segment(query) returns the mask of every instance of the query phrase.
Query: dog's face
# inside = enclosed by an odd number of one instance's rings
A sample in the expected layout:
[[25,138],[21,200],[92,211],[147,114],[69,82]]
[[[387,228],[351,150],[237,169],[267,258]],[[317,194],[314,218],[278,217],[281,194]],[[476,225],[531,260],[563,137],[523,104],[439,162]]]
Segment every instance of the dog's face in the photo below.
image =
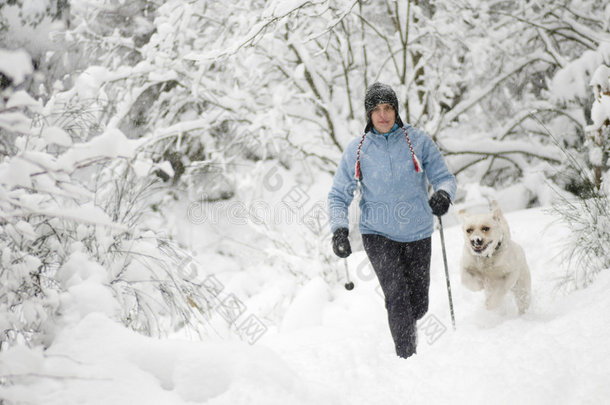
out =
[[506,230],[499,213],[495,211],[490,213],[472,215],[464,213],[460,213],[463,224],[463,229],[465,237],[465,241],[471,253],[476,256],[483,256],[490,257],[494,252],[498,246],[504,239]]

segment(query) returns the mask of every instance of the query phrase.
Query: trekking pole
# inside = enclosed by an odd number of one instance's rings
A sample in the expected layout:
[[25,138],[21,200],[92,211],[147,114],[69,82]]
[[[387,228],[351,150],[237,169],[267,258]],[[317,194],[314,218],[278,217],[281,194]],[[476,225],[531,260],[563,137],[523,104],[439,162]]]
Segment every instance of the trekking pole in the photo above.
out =
[[442,252],[446,279],[448,293],[448,297],[453,328],[454,330],[456,329],[455,320],[451,290],[446,253],[444,236],[443,227],[441,216],[438,216],[439,223],[440,227],[440,232]]
[[347,259],[344,259],[345,269],[346,275],[346,279],[347,281],[344,286],[346,290],[350,291],[351,290],[354,288],[354,283],[350,281]]

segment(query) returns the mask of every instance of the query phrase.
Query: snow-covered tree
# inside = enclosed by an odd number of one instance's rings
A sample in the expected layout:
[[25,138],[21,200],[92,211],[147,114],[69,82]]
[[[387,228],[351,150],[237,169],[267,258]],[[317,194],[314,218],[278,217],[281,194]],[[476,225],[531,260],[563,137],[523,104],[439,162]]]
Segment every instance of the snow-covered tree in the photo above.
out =
[[34,71],[31,58],[24,50],[12,51],[1,49],[0,72],[10,83],[0,91],[0,138],[2,142],[0,161],[0,281],[1,344],[50,344],[55,328],[77,320],[92,310],[101,311],[135,329],[147,334],[162,335],[173,327],[188,325],[200,332],[206,323],[191,321],[204,315],[189,303],[202,293],[196,282],[170,270],[183,259],[184,253],[170,245],[169,240],[141,225],[155,185],[155,163],[137,156],[143,140],[129,140],[119,129],[106,127],[94,132],[74,124],[74,117],[65,114],[62,101],[72,99],[76,93],[101,93],[90,70],[75,79],[76,87],[65,93],[58,93],[45,105],[20,88]]
[[610,68],[602,64],[593,73],[590,84],[594,100],[590,115],[593,123],[586,128],[588,155],[588,161],[583,162],[567,153],[568,161],[573,171],[579,174],[587,189],[576,199],[563,198],[555,205],[555,209],[569,226],[571,231],[567,253],[569,266],[563,284],[571,288],[586,287],[594,281],[598,273],[610,269],[610,255],[607,248],[610,244],[610,190],[609,183],[610,171],[608,163],[609,149],[608,137],[610,133]]
[[[608,27],[603,18],[605,6],[596,1],[580,2],[523,2],[506,3],[469,2],[471,6],[453,14],[464,19],[474,28],[463,32],[470,49],[465,56],[465,62],[462,100],[446,114],[441,129],[457,136],[442,139],[457,173],[465,172],[461,179],[467,182],[479,179],[487,185],[502,184],[535,175],[529,169],[534,167],[567,188],[572,186],[559,176],[564,161],[557,145],[581,154],[590,101],[587,85],[592,73],[589,61],[596,59],[602,61],[608,59]],[[467,127],[471,131],[476,142],[464,143],[460,136]]]
[[[586,128],[586,133],[590,143],[589,152],[589,156],[590,164],[593,166],[595,186],[599,189],[602,185],[602,177],[607,185],[609,182],[608,177],[610,176],[608,159],[610,150],[610,68],[605,65],[601,65],[594,73],[590,83],[592,87],[594,96],[594,101],[591,110],[591,118],[593,123]],[[608,188],[604,191],[609,195]]]
[[[269,81],[257,81],[255,88],[276,89],[275,94],[288,95],[279,106],[269,104],[286,123],[291,123],[289,141],[316,158],[330,173],[345,142],[360,133],[363,119],[361,105],[365,87],[375,80],[387,81],[398,90],[407,121],[422,127],[438,141],[454,170],[464,182],[482,182],[489,185],[509,184],[529,176],[532,165],[550,177],[561,171],[562,157],[556,143],[579,151],[583,142],[589,103],[586,85],[592,73],[578,59],[592,54],[603,61],[608,58],[608,28],[603,19],[604,6],[598,2],[533,2],[491,3],[472,0],[458,3],[434,3],[422,1],[395,2],[391,1],[363,2],[359,1],[309,2],[268,2],[261,6],[258,19],[249,32],[233,31],[224,48],[213,55],[263,55],[265,64],[255,65],[268,72]],[[252,81],[244,81],[242,86],[247,92]],[[306,136],[298,136],[299,128]]]

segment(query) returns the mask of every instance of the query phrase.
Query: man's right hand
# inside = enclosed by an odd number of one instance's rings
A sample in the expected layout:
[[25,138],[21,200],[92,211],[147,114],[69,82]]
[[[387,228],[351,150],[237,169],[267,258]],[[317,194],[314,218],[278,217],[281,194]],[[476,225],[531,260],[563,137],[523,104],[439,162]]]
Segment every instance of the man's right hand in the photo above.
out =
[[332,239],[333,250],[336,255],[341,258],[345,258],[349,256],[352,252],[350,243],[348,237],[349,232],[347,228],[338,228],[334,233]]

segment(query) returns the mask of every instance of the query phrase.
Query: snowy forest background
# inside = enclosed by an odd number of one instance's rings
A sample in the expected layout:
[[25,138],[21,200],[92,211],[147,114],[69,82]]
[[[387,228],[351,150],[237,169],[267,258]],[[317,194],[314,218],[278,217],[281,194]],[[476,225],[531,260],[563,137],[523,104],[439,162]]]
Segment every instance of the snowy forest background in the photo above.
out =
[[609,172],[610,80],[610,6],[603,0],[504,1],[276,0],[194,1],[172,0],[11,0],[0,3],[0,337],[2,351],[14,346],[50,347],[59,331],[95,308],[143,335],[162,336],[188,332],[192,336],[231,335],[231,325],[213,317],[209,290],[227,288],[267,327],[279,323],[299,288],[317,276],[330,283],[343,283],[343,264],[332,255],[325,211],[326,193],[344,145],[363,131],[365,120],[362,102],[366,87],[376,81],[388,82],[398,92],[402,119],[424,129],[437,143],[459,183],[457,206],[468,208],[483,199],[499,199],[506,211],[550,206],[574,231],[565,248],[570,265],[560,284],[572,289],[591,285],[597,273],[610,267]]

